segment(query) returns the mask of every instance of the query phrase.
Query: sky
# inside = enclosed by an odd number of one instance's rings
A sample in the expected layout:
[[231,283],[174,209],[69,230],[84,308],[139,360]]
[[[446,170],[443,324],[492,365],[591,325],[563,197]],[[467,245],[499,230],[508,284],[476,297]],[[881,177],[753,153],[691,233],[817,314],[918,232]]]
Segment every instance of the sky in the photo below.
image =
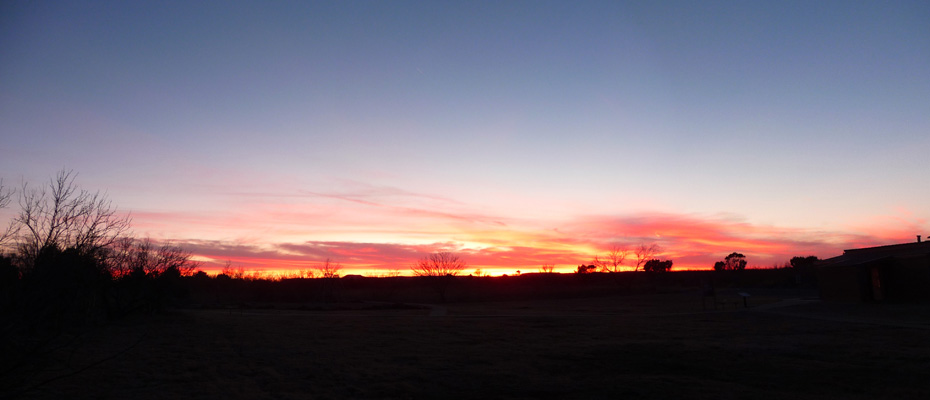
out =
[[[183,245],[209,270],[225,263],[265,271],[309,268],[330,257],[349,273],[407,272],[416,260],[436,251],[455,251],[474,269],[490,273],[534,272],[546,263],[566,272],[612,249],[657,244],[678,269],[703,269],[735,251],[745,254],[751,267],[782,265],[795,255],[837,256],[848,248],[914,241],[919,233],[930,237],[930,3],[923,1],[750,1],[566,2],[536,1],[60,2],[4,1],[0,7],[0,176],[6,186],[43,184],[59,170],[74,170],[81,188],[104,191],[120,210],[131,214],[134,235]],[[15,206],[0,212],[7,219]]]

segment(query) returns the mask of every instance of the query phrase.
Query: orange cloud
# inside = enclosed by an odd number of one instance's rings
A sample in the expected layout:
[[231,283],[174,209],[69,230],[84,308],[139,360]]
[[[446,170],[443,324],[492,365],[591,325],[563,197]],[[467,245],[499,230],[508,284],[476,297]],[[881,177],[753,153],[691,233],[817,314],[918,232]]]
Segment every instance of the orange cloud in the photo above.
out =
[[[191,239],[178,242],[201,259],[210,260],[206,267],[216,269],[225,259],[246,268],[272,270],[306,269],[328,258],[341,263],[346,269],[355,271],[406,270],[419,258],[436,251],[455,251],[461,253],[471,268],[489,271],[534,271],[544,264],[554,264],[563,271],[568,271],[615,246],[630,249],[640,244],[658,244],[663,251],[657,257],[674,260],[676,269],[707,269],[733,251],[745,254],[751,266],[766,267],[783,263],[797,255],[827,257],[841,254],[843,249],[911,240],[912,233],[924,223],[896,223],[895,229],[863,228],[846,233],[827,232],[754,224],[732,216],[653,213],[630,215],[591,215],[554,221],[532,221],[471,213],[435,212],[428,208],[402,207],[378,203],[376,194],[333,195],[307,194],[313,198],[325,198],[350,205],[324,205],[309,212],[303,204],[259,204],[250,215],[244,212],[207,215],[161,213],[133,213],[135,221],[145,228],[166,229],[176,224],[195,226],[196,232],[207,232],[187,237],[208,237],[212,239]],[[425,197],[417,202],[454,204],[446,200]],[[407,192],[392,195],[415,197]],[[336,240],[318,240],[331,235]],[[294,240],[308,235],[312,239]]]
[[821,257],[828,257],[840,254],[844,249],[898,242],[909,239],[900,230],[888,231],[872,230],[870,234],[849,234],[806,230],[753,224],[727,216],[705,217],[690,215],[654,213],[632,216],[592,216],[581,218],[566,227],[566,232],[575,232],[606,249],[612,246],[631,247],[641,243],[657,243],[671,256],[676,259],[676,266],[699,269],[707,268],[730,252],[737,251],[747,255],[751,265],[768,266],[780,264],[797,255],[815,255]]

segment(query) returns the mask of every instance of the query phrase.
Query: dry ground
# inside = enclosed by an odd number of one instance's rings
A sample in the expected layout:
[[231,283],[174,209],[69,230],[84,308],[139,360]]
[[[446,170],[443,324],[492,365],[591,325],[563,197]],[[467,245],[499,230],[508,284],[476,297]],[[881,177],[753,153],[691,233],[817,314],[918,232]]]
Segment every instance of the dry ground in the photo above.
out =
[[[440,307],[446,316],[428,316],[437,309],[303,311],[295,310],[182,310],[116,323],[85,334],[76,343],[51,355],[53,368],[32,376],[5,376],[6,394],[51,379],[24,394],[26,398],[174,399],[179,398],[320,399],[361,398],[511,398],[594,399],[601,398],[796,399],[930,399],[930,306],[896,305],[838,305],[804,302],[786,307],[778,295],[751,297],[748,310],[732,302],[725,309],[703,310],[700,298],[690,293],[563,300],[452,304]],[[101,359],[108,360],[73,375],[68,375]]]

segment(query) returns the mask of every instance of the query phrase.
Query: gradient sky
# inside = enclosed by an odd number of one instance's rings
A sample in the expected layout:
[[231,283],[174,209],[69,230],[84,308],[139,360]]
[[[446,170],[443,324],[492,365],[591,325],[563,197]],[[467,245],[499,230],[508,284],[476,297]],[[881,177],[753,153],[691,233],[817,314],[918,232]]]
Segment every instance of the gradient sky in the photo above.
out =
[[799,1],[567,2],[528,1],[72,2],[5,1],[0,6],[0,172],[5,184],[42,183],[62,168],[76,170],[81,187],[106,191],[115,204],[132,215],[135,234],[183,244],[202,260],[266,269],[305,268],[328,257],[355,271],[407,270],[416,259],[438,249],[460,251],[470,267],[498,273],[535,270],[547,262],[567,271],[612,247],[657,243],[679,268],[708,268],[734,250],[746,254],[751,266],[782,264],[795,255],[836,256],[845,248],[910,241],[930,231],[930,2]]

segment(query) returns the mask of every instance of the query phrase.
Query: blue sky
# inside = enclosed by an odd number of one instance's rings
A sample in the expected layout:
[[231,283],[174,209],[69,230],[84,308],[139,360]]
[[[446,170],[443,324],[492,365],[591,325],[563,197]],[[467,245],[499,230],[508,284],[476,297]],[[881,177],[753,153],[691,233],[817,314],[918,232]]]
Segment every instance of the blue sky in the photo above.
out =
[[[402,245],[444,242],[464,251],[498,247],[525,234],[563,230],[593,218],[608,222],[644,216],[753,226],[751,236],[798,237],[798,250],[828,254],[853,244],[909,240],[917,233],[929,234],[930,165],[930,5],[925,2],[468,2],[131,2],[3,3],[0,18],[0,174],[6,182],[41,182],[61,167],[76,170],[84,187],[105,190],[120,207],[134,212],[138,233],[179,240],[205,240],[274,249],[281,244],[324,240]],[[614,227],[612,232],[574,232],[591,251],[655,239]],[[712,258],[729,249],[702,249],[678,257]],[[757,250],[757,258],[772,262],[791,250],[776,254]],[[662,244],[667,248],[689,248],[682,238]],[[296,212],[279,220],[264,213]],[[734,238],[751,234],[727,228]],[[510,245],[532,247],[525,238]]]

